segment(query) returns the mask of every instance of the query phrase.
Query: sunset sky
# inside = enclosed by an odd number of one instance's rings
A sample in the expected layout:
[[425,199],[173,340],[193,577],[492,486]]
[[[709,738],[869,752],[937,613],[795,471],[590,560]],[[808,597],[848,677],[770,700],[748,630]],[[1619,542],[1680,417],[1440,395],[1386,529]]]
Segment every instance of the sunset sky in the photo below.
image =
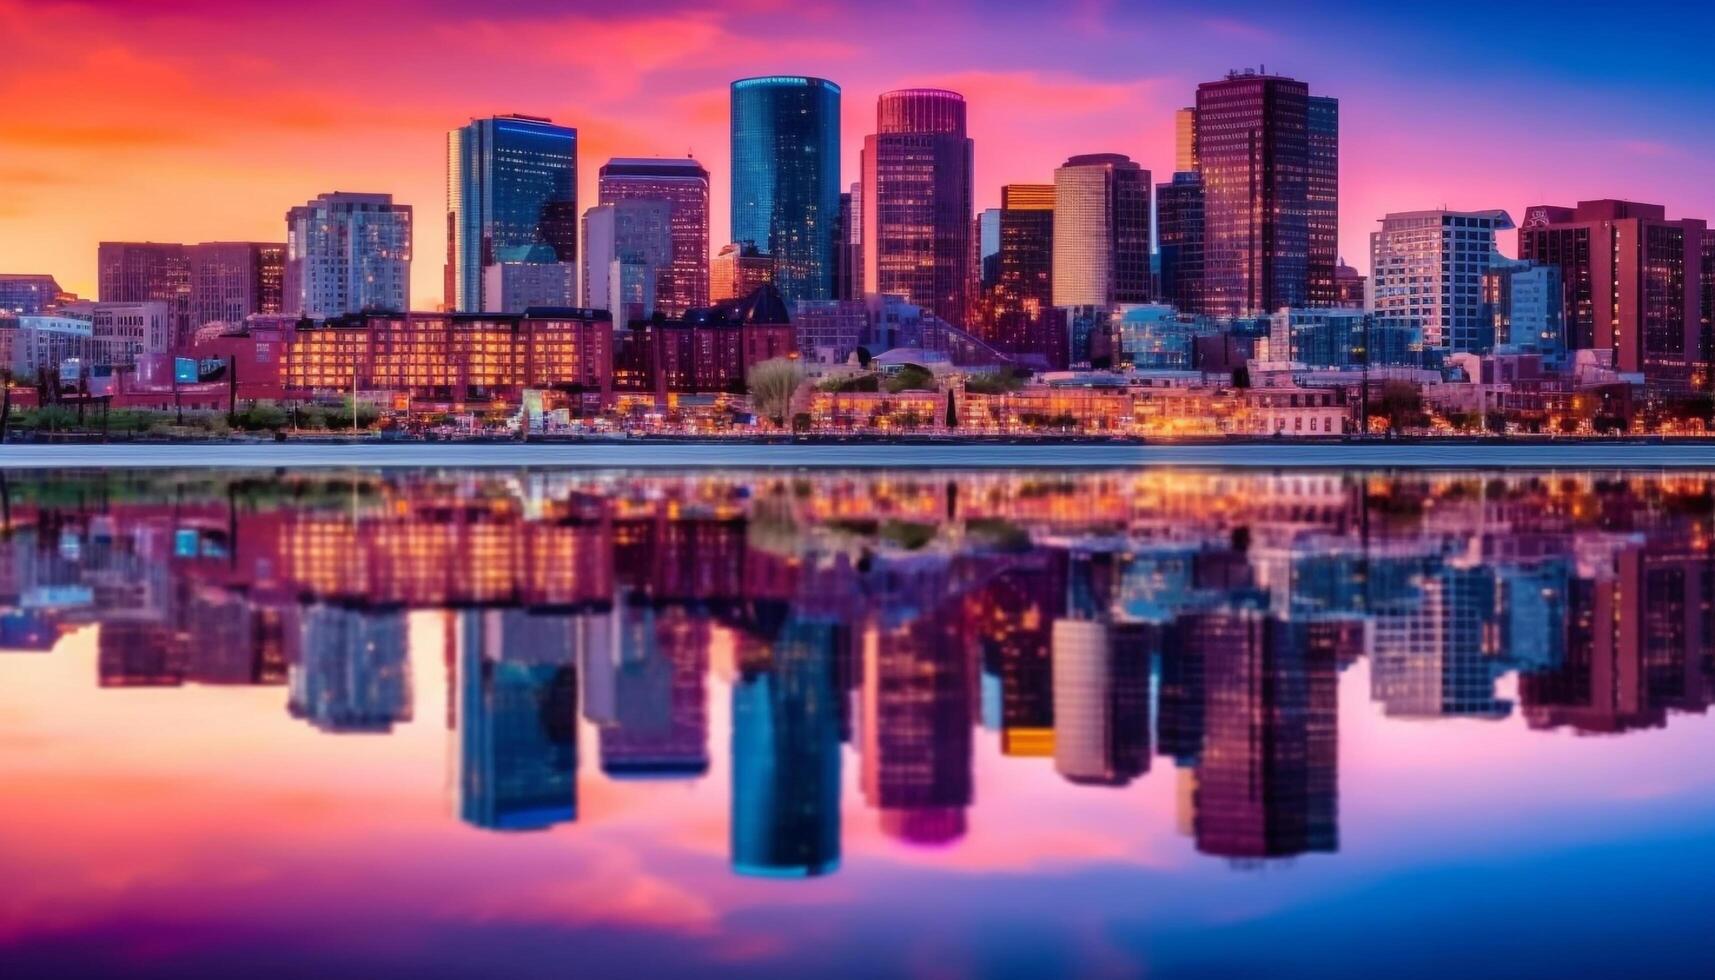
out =
[[978,207],[997,205],[1001,183],[1050,181],[1053,168],[1074,152],[1125,152],[1167,180],[1173,161],[1172,109],[1191,102],[1197,82],[1259,63],[1342,100],[1342,252],[1364,269],[1368,233],[1384,211],[1436,207],[1509,209],[1599,196],[1665,203],[1671,216],[1715,218],[1715,4],[1440,3],[1432,14],[1367,3],[1230,2],[1218,5],[1100,2],[923,3],[750,0],[729,3],[400,0],[151,0],[0,0],[0,272],[52,272],[64,287],[93,297],[97,240],[282,240],[284,210],[323,191],[387,191],[416,210],[413,306],[432,310],[442,294],[445,132],[472,117],[514,111],[551,117],[580,131],[580,202],[593,203],[596,169],[612,155],[696,155],[712,173],[712,242],[727,240],[728,82],[745,74],[819,74],[842,85],[844,180],[851,183],[878,92],[912,84],[950,87],[966,95],[975,145]]

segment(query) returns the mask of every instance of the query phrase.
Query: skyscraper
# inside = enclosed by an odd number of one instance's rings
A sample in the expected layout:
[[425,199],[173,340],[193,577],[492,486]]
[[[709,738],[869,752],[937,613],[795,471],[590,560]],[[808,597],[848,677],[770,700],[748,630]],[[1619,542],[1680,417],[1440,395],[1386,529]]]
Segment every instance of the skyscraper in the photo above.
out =
[[671,318],[681,316],[689,310],[709,306],[709,176],[700,163],[691,158],[615,158],[600,169],[598,188],[598,204],[608,204],[631,199],[666,201],[670,206],[671,261],[657,282],[656,308]]
[[616,324],[622,326],[632,320],[647,319],[657,311],[660,278],[669,272],[673,261],[672,202],[661,200],[623,199],[589,209],[584,218],[584,265],[582,305],[589,308],[611,310]]
[[1316,111],[1315,168],[1312,164],[1311,109],[1308,85],[1297,80],[1247,70],[1198,86],[1195,149],[1204,190],[1204,235],[1205,301],[1207,313],[1234,316],[1306,305],[1310,300],[1312,169],[1316,170],[1315,206],[1319,263],[1326,258],[1327,302],[1332,302],[1332,272],[1335,261],[1326,237],[1337,216],[1337,107],[1333,100],[1320,100]]
[[1703,220],[1667,220],[1663,206],[1615,200],[1583,201],[1574,208],[1535,206],[1529,208],[1519,233],[1519,258],[1560,267],[1569,347],[1612,349],[1617,370],[1644,373],[1654,382],[1690,382],[1701,362],[1702,277],[1698,274],[1707,227]]
[[786,301],[832,298],[835,274],[834,234],[840,190],[840,87],[824,79],[796,76],[767,76],[737,80],[731,84],[731,238],[737,242],[750,242],[775,260],[775,281]]
[[1515,227],[1506,211],[1457,212],[1436,210],[1388,214],[1382,219],[1381,228],[1371,235],[1371,292],[1375,316],[1384,324],[1421,328],[1423,344],[1453,352],[1487,352],[1494,343],[1492,319],[1485,315],[1481,285],[1495,251],[1495,232]]
[[1053,314],[1052,284],[1055,198],[1053,185],[1006,185],[1002,187],[1002,205],[997,214],[997,251],[994,257],[994,281],[987,291],[989,302],[981,328],[982,338],[1004,353],[1039,356],[1043,368],[1065,367],[1065,335]]
[[1338,301],[1336,270],[1338,265],[1339,105],[1335,98],[1312,96],[1307,100],[1307,133],[1308,167],[1306,187],[1307,233],[1307,304],[1319,307],[1336,305]]
[[1172,305],[1182,312],[1201,313],[1204,308],[1204,202],[1201,176],[1194,172],[1174,173],[1172,182],[1158,185],[1156,189],[1157,229],[1160,270],[1160,299]]
[[483,269],[494,263],[575,263],[577,259],[577,130],[552,124],[548,119],[521,115],[510,115],[475,120],[449,133],[447,157],[447,230],[446,307],[457,312],[485,312]]
[[412,215],[411,206],[394,204],[390,194],[328,193],[287,212],[287,250],[282,313],[324,318],[371,310],[402,312],[409,310]]
[[884,93],[878,100],[876,133],[866,138],[862,156],[864,281],[866,292],[900,296],[958,326],[965,326],[965,300],[970,278],[973,143],[966,135],[965,101],[958,93],[937,89],[909,89]]
[[1151,174],[1122,154],[1076,155],[1055,171],[1052,304],[1057,307],[1106,307],[1118,304],[1150,301],[1151,260],[1150,210]]

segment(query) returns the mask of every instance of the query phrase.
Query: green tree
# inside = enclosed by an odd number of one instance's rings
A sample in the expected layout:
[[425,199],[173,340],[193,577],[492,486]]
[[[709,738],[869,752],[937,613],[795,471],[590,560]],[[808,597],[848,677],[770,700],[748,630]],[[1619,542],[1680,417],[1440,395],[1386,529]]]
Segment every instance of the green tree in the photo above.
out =
[[948,429],[957,429],[957,417],[954,392],[950,387],[946,394],[946,403],[945,424]]
[[747,380],[753,406],[758,413],[766,416],[777,426],[783,424],[793,398],[803,379],[802,366],[795,360],[784,358],[775,358],[756,364],[749,372]]

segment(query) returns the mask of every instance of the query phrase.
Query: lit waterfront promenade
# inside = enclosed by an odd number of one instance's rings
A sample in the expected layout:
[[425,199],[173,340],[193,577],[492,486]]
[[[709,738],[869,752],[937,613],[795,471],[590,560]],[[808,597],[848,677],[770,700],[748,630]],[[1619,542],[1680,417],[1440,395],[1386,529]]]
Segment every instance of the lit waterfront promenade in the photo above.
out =
[[595,443],[221,443],[0,445],[0,469],[182,467],[265,468],[346,467],[561,467],[620,469],[655,468],[1045,468],[1170,466],[1240,468],[1404,468],[1469,469],[1642,468],[1715,469],[1715,442],[1445,442],[1158,444],[947,444],[677,442],[636,440]]

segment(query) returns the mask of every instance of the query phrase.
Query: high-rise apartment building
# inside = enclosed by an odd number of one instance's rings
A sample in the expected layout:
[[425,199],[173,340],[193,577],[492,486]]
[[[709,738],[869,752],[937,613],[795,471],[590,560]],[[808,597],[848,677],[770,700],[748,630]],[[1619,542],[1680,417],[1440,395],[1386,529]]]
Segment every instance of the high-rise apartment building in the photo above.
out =
[[674,257],[671,202],[662,200],[623,199],[592,208],[584,215],[584,263],[582,307],[611,311],[616,325],[649,318],[658,311],[659,280],[669,272]]
[[1151,294],[1151,173],[1122,154],[1091,154],[1072,157],[1055,172],[1052,304],[1057,307],[1105,307],[1117,304],[1149,302]]
[[1483,277],[1495,255],[1495,232],[1515,227],[1508,213],[1498,210],[1468,212],[1433,210],[1389,214],[1382,219],[1381,228],[1371,235],[1371,291],[1374,312],[1379,322],[1420,326],[1424,346],[1454,352],[1487,352],[1495,342],[1492,319],[1486,314],[1482,292]]
[[1689,383],[1703,363],[1701,267],[1707,223],[1696,219],[1667,220],[1663,206],[1615,200],[1581,201],[1575,208],[1536,206],[1529,208],[1519,233],[1519,258],[1560,268],[1567,328],[1568,347],[1612,349],[1617,370],[1643,373],[1655,382]]
[[447,308],[459,312],[485,311],[483,269],[495,263],[577,263],[577,131],[539,117],[508,115],[476,120],[449,133],[447,156],[447,261],[445,283]]
[[864,284],[867,292],[899,296],[963,327],[971,261],[973,143],[966,135],[966,104],[961,95],[941,89],[908,89],[884,93],[878,100],[876,133],[866,138],[862,155]]
[[669,203],[672,260],[658,279],[655,307],[669,317],[683,316],[689,310],[709,306],[709,175],[699,162],[689,158],[614,158],[601,168],[598,183],[598,203],[603,205],[625,200],[660,200]]
[[[1332,304],[1338,213],[1338,109],[1334,99],[1312,99],[1305,82],[1244,70],[1198,87],[1195,127],[1196,162],[1204,187],[1204,290],[1207,313],[1236,316],[1316,303]],[[1313,265],[1319,278],[1314,294],[1310,284]]]
[[325,194],[287,213],[286,261],[282,313],[323,318],[371,310],[401,312],[409,310],[412,243],[412,208],[394,203],[390,194],[336,192]]
[[775,281],[786,301],[832,298],[835,275],[834,228],[838,215],[840,188],[840,88],[828,80],[799,76],[766,76],[738,80],[731,84],[731,240],[750,243],[774,260]]

